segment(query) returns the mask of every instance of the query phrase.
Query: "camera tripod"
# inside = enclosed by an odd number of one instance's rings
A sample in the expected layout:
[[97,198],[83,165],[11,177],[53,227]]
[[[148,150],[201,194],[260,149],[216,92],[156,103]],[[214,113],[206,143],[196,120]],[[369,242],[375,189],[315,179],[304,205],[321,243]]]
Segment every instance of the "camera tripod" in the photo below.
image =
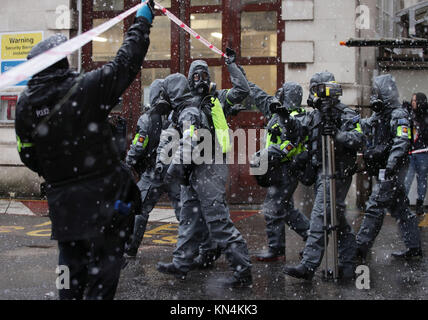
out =
[[[335,170],[335,148],[334,133],[335,124],[333,123],[332,108],[332,101],[327,101],[323,105],[321,112],[324,116],[322,135],[322,168],[324,195],[323,199],[324,203],[324,236],[325,262],[324,279],[332,279],[336,282],[339,277],[338,264],[338,243],[337,228],[336,195]],[[329,233],[331,232],[333,243],[332,253],[333,259],[333,267],[332,271],[329,270],[328,265],[329,252],[328,249]],[[327,214],[327,182],[329,186],[330,210],[330,225],[329,223]]]

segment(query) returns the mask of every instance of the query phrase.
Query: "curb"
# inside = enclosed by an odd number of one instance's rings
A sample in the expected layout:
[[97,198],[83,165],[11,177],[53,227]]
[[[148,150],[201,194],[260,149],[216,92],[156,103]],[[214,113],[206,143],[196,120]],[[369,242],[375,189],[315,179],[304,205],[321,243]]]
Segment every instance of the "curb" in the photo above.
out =
[[[46,200],[28,200],[6,199],[0,199],[0,215],[21,215],[30,216],[47,217],[49,214],[48,204]],[[156,206],[149,215],[149,222],[178,223],[174,211],[171,207],[161,206]],[[239,221],[255,215],[260,212],[257,210],[239,210],[230,210],[231,220],[235,223]]]

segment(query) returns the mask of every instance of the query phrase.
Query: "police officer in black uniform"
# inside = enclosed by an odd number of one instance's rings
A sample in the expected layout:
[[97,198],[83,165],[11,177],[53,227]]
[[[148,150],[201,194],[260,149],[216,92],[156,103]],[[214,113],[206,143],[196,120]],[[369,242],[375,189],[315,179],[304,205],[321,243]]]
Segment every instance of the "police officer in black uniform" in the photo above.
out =
[[[133,212],[138,211],[140,202],[139,192],[128,171],[120,165],[120,156],[112,138],[111,126],[106,119],[122,94],[138,74],[149,46],[149,34],[153,17],[153,1],[137,10],[137,16],[126,34],[125,39],[114,60],[100,68],[81,76],[71,71],[66,58],[37,74],[29,81],[27,89],[21,94],[16,111],[16,130],[19,155],[24,164],[44,178],[47,184],[47,196],[52,227],[52,238],[58,241],[59,255],[59,264],[68,267],[70,274],[70,288],[59,289],[60,299],[113,299],[118,282],[123,259],[124,244],[132,232],[134,216]],[[34,47],[27,58],[30,59],[66,41],[63,35],[54,35]]]

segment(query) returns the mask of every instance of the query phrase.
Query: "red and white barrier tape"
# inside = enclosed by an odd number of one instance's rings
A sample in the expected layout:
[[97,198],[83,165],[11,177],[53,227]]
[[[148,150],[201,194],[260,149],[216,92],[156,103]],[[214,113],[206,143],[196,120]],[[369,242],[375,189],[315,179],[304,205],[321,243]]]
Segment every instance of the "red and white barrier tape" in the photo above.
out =
[[410,150],[409,154],[415,154],[426,153],[428,152],[428,148],[424,148],[426,149],[422,149],[411,151]]
[[[13,85],[27,79],[45,69],[49,67],[80,48],[130,15],[138,10],[148,2],[148,0],[133,7],[114,18],[97,27],[90,30],[58,46],[49,50],[42,54],[15,67],[9,71],[0,75],[0,90],[11,85]],[[228,57],[224,53],[185,24],[169,11],[157,3],[155,2],[156,6],[172,21],[194,37],[213,51],[224,57]]]
[[163,14],[167,16],[167,17],[181,28],[187,32],[206,46],[214,52],[222,56],[223,57],[227,58],[227,56],[221,50],[217,48],[211,43],[184,23],[173,14],[165,8],[156,2],[154,2],[156,6],[160,9]]

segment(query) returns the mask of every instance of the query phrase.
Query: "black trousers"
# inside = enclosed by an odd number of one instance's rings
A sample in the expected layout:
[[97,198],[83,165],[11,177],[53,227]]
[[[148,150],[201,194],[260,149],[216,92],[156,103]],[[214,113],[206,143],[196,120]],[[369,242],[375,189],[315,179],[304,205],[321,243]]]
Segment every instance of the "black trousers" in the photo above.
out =
[[96,300],[113,300],[119,280],[120,273],[124,260],[123,256],[125,243],[128,239],[133,227],[134,215],[129,215],[129,217],[123,218],[120,225],[116,225],[113,230],[107,231],[103,236],[85,240],[70,241],[64,242],[58,241],[59,255],[59,265],[67,266],[70,274],[70,289],[59,289],[59,298],[62,300],[81,299]]

